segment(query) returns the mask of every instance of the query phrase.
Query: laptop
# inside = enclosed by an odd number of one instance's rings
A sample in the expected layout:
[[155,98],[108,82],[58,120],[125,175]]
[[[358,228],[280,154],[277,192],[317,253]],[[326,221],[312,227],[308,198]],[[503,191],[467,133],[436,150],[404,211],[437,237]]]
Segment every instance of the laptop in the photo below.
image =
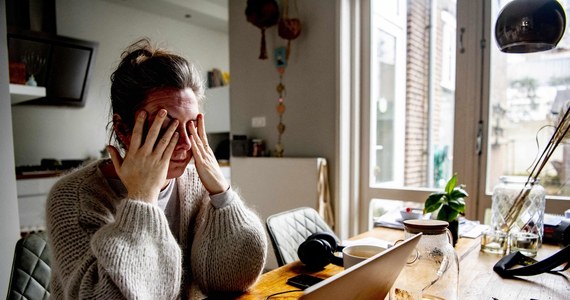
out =
[[306,289],[300,299],[310,300],[311,299],[384,299],[390,290],[404,266],[410,255],[418,243],[421,236],[421,232],[392,247],[366,260],[361,262],[346,270],[328,278]]

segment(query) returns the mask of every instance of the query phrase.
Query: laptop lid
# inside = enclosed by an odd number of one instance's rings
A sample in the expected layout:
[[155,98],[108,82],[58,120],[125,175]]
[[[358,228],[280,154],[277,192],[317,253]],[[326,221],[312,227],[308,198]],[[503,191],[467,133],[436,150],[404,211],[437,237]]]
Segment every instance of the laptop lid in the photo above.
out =
[[397,278],[413,250],[418,243],[422,233],[420,233],[392,247],[346,270],[328,278],[306,289],[301,298],[306,300],[315,299],[384,299]]

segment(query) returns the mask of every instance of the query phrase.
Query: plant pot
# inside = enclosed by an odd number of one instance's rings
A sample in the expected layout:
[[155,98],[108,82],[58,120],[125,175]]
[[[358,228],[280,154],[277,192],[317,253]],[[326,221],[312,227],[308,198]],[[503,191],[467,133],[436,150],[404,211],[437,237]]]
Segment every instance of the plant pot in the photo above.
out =
[[458,239],[458,230],[459,224],[458,220],[456,220],[449,222],[449,224],[448,229],[450,230],[452,237],[452,244],[454,248],[456,244]]

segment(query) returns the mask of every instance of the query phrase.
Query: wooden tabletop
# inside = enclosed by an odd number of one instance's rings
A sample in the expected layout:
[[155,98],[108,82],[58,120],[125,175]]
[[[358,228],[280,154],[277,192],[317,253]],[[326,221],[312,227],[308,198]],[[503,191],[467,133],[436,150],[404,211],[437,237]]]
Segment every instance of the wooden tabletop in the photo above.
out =
[[[480,238],[475,239],[461,238],[457,243],[455,248],[460,261],[460,276],[459,299],[486,299],[490,300],[525,299],[570,299],[570,271],[566,271],[561,275],[545,274],[524,277],[523,279],[503,279],[492,270],[494,265],[502,256],[480,252]],[[300,261],[296,261],[263,274],[255,285],[246,293],[236,299],[266,299],[267,296],[282,292],[296,290],[296,288],[286,284],[287,279],[296,275],[304,273],[323,278],[328,278],[342,271],[342,267],[330,264],[322,270],[312,272],[306,269]],[[400,230],[379,227],[350,239],[354,240],[369,237],[375,237],[383,240],[393,242],[404,237],[404,233]],[[561,248],[550,245],[543,245],[535,259],[539,260],[548,257]],[[271,299],[296,299],[301,296],[302,292],[291,292],[271,297]]]

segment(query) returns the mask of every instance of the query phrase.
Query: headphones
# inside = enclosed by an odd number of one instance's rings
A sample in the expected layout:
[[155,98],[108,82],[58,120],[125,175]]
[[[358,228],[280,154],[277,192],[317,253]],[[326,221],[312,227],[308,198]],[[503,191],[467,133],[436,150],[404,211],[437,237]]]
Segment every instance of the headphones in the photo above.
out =
[[324,232],[318,232],[313,234],[312,234],[302,243],[300,245],[297,252],[299,258],[308,268],[315,269],[321,269],[330,263],[340,266],[343,266],[343,258],[334,254],[334,253],[342,250],[345,247],[339,245],[336,239],[332,234]]

